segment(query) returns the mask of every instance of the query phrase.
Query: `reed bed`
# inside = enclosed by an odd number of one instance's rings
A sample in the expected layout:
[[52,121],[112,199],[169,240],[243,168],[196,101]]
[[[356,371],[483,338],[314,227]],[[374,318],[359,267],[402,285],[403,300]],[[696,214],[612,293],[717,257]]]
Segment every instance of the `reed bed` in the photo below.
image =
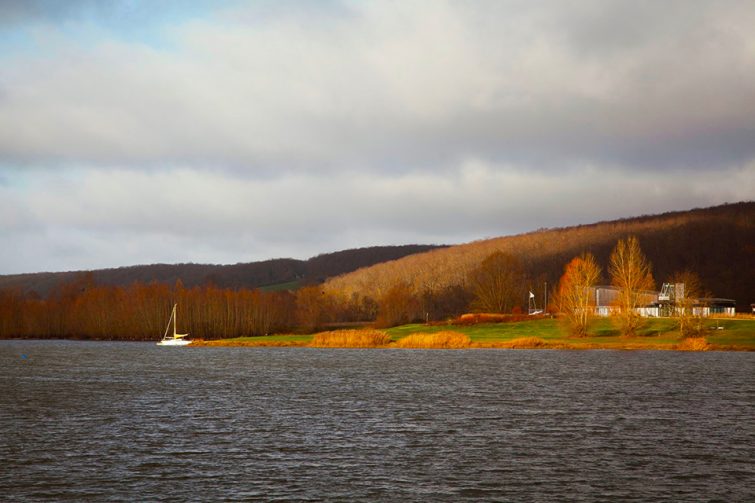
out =
[[532,349],[545,348],[551,346],[548,342],[541,338],[537,337],[524,337],[520,338],[516,338],[509,341],[504,341],[501,347],[513,349]]
[[325,348],[329,347],[346,348],[372,348],[388,346],[391,342],[391,338],[386,332],[370,329],[364,329],[362,330],[339,330],[335,331],[318,333],[313,336],[309,346]]
[[471,339],[466,335],[458,332],[448,331],[442,331],[435,333],[420,333],[412,334],[401,339],[395,343],[395,347],[411,349],[462,349],[471,347]]
[[696,338],[689,338],[685,339],[678,344],[674,346],[674,349],[682,351],[708,351],[714,348],[707,341],[704,337],[698,337]]

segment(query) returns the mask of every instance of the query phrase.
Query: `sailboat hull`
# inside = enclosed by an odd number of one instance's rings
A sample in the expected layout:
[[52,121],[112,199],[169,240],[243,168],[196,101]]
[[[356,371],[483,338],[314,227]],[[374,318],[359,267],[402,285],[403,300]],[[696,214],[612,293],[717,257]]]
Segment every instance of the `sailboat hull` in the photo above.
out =
[[191,341],[180,339],[165,339],[167,340],[162,340],[156,343],[157,345],[166,346],[184,346],[188,345],[192,342]]
[[[165,332],[161,341],[157,342],[157,345],[164,346],[184,346],[188,345],[192,342],[182,339],[190,334],[177,334],[176,328],[177,326],[177,304],[174,304]],[[168,333],[171,326],[171,322],[173,326],[173,336],[169,338]]]

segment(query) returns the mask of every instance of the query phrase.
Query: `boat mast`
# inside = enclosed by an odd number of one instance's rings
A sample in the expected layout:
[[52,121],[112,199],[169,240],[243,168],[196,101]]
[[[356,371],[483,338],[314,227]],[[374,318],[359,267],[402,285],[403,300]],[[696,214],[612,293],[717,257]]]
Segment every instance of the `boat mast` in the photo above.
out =
[[[167,335],[170,328],[171,321],[174,320],[176,311],[176,305],[174,305],[174,307],[170,317],[164,333],[163,340],[167,339]],[[174,325],[174,331],[173,329],[174,335],[174,339],[175,337],[175,322]]]

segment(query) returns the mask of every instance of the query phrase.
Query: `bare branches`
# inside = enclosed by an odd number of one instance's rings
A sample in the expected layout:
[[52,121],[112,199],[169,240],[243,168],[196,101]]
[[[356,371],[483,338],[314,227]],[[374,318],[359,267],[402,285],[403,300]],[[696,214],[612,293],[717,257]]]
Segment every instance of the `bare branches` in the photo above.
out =
[[625,240],[619,240],[610,257],[608,270],[611,278],[612,285],[619,289],[617,304],[618,311],[617,315],[622,335],[634,335],[644,322],[636,309],[648,303],[647,291],[653,289],[655,285],[651,270],[651,266],[640,248],[639,241],[635,236],[630,236]]

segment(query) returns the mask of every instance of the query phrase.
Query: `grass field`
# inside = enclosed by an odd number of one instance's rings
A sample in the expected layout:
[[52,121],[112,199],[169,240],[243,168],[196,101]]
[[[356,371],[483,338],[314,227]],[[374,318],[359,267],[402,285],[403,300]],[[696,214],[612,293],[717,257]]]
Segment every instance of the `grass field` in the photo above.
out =
[[[588,337],[574,338],[569,336],[557,319],[542,319],[538,320],[509,323],[482,324],[466,326],[447,326],[406,325],[388,329],[388,333],[396,340],[413,333],[452,330],[468,335],[471,339],[473,346],[482,347],[489,346],[493,347],[500,343],[523,338],[532,338],[541,339],[553,346],[572,347],[576,349],[602,348],[609,349],[671,349],[680,342],[680,335],[676,329],[674,319],[650,319],[636,337],[622,337],[609,319],[598,319],[591,329]],[[722,327],[721,330],[708,330],[705,337],[707,342],[722,349],[740,349],[755,350],[755,319],[727,319],[725,320],[706,320],[705,325],[709,328]]]
[[[569,336],[559,321],[554,319],[540,319],[536,320],[507,323],[488,323],[473,325],[435,325],[413,324],[391,328],[385,331],[393,342],[376,347],[401,347],[397,342],[413,334],[432,334],[450,331],[469,336],[469,348],[542,348],[565,349],[690,349],[695,348],[733,350],[755,350],[755,319],[734,319],[706,320],[705,324],[710,329],[705,332],[705,337],[696,339],[697,344],[684,344],[675,328],[674,321],[667,319],[650,319],[639,335],[632,337],[622,337],[608,319],[596,320],[587,337],[575,338]],[[199,342],[192,345],[225,346],[310,346],[314,335],[275,335],[262,337],[252,337]],[[334,333],[333,337],[341,341],[338,347],[349,347],[348,337]],[[432,337],[425,337],[429,342]]]

